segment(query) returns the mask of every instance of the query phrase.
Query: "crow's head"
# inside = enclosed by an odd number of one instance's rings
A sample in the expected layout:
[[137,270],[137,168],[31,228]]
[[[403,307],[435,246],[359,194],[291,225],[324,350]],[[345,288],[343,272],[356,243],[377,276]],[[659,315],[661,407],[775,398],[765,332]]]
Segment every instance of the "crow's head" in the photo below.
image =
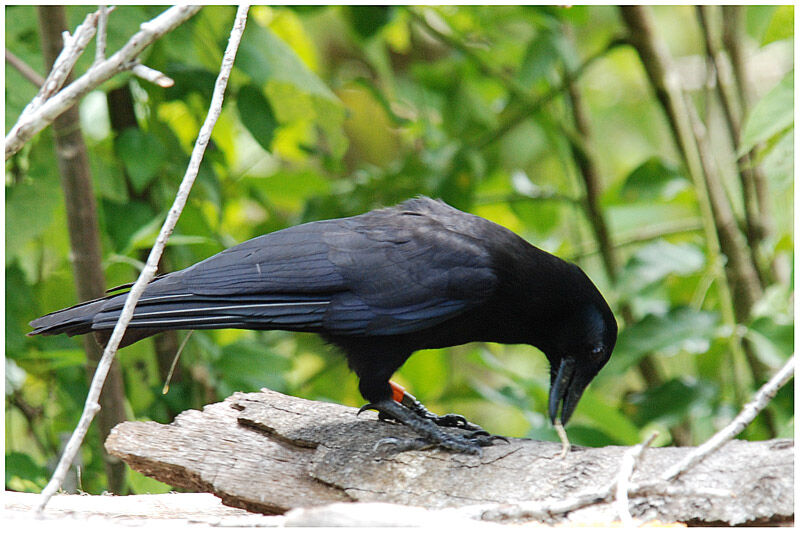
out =
[[601,298],[589,298],[576,307],[569,317],[563,321],[556,335],[558,340],[552,348],[545,352],[550,362],[551,383],[549,397],[548,412],[550,420],[554,424],[560,407],[560,418],[562,425],[567,423],[587,386],[608,361],[614,348],[617,337],[617,323],[607,303]]

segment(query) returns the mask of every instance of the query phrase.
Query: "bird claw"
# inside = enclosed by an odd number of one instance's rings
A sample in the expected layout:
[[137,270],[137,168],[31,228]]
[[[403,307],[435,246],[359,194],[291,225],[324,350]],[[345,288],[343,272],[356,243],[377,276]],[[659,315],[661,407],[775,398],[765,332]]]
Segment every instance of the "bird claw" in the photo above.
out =
[[456,414],[435,415],[435,414],[426,411],[425,417],[431,419],[436,424],[441,427],[449,427],[473,431],[484,431],[481,427],[468,421],[464,416]]
[[479,442],[481,446],[489,446],[493,445],[494,441],[497,440],[504,442],[506,444],[510,444],[510,441],[505,436],[497,435],[493,435],[486,431],[481,429],[481,430],[474,431],[465,436],[467,438]]
[[380,413],[379,407],[372,403],[368,403],[362,406],[361,406],[355,416],[359,416],[362,412],[369,410],[376,410]]

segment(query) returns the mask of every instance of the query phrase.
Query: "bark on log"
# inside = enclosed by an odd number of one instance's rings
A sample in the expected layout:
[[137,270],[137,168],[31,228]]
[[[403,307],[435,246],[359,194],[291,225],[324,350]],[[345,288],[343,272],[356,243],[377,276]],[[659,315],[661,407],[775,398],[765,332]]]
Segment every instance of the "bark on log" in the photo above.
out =
[[[216,494],[228,505],[268,514],[341,502],[383,502],[435,509],[469,506],[473,517],[480,506],[535,501],[561,501],[607,485],[616,477],[625,447],[586,448],[574,446],[564,461],[558,459],[560,443],[515,439],[485,449],[482,457],[460,455],[434,450],[387,455],[374,447],[382,437],[415,437],[406,427],[378,421],[374,412],[357,417],[354,408],[290,397],[265,389],[258,393],[237,393],[220,403],[206,406],[203,411],[185,411],[167,426],[153,422],[126,422],[116,427],[106,442],[106,449],[140,472],[177,487]],[[630,513],[637,519],[702,524],[745,524],[785,523],[793,517],[793,440],[784,439],[760,442],[732,441],[671,485],[678,493],[631,497]],[[680,460],[692,448],[658,448],[647,451],[631,480],[632,484],[655,480],[671,465]],[[562,515],[552,515],[552,521],[610,522],[617,518],[612,504],[603,503]],[[708,490],[729,491],[729,495],[709,495]]]

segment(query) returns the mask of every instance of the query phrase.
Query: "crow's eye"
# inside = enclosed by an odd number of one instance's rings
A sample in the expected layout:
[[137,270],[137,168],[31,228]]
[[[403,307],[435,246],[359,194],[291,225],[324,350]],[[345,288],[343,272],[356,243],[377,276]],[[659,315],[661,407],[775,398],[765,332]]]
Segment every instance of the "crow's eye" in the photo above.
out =
[[598,356],[604,353],[605,349],[605,347],[601,345],[596,345],[598,346],[594,346],[591,350],[591,354],[594,356]]

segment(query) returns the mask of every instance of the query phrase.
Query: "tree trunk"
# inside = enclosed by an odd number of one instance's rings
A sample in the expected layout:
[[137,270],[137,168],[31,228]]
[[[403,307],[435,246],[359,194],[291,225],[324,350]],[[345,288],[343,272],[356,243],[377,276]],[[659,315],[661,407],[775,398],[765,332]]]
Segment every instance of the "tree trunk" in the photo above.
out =
[[[84,301],[103,296],[106,286],[102,267],[99,232],[88,155],[80,127],[79,108],[74,106],[55,120],[53,126],[57,158],[65,200],[68,227],[75,279],[79,300]],[[113,427],[126,419],[124,408],[125,402],[124,385],[118,361],[114,361],[100,399],[99,428],[102,443]],[[38,11],[46,70],[50,70],[63,45],[62,32],[68,29],[64,6],[40,6]],[[125,490],[125,465],[115,457],[106,455],[104,459],[109,491],[120,494]],[[84,336],[84,348],[87,354],[87,373],[90,380],[102,353],[100,348],[91,336]]]

